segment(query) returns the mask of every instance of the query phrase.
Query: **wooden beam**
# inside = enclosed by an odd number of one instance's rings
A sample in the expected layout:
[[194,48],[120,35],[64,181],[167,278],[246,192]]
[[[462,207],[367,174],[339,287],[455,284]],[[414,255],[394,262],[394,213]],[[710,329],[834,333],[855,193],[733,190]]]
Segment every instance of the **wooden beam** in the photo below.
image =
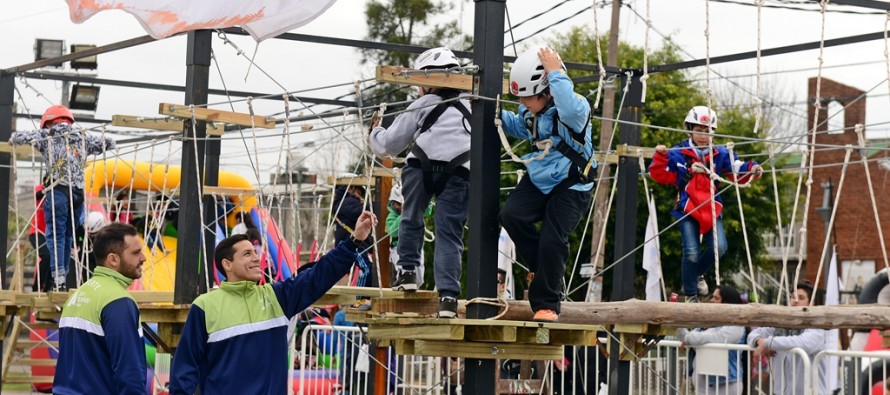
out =
[[[609,325],[614,324],[653,324],[677,327],[712,327],[728,325],[761,326],[795,329],[814,328],[826,329],[841,328],[866,329],[890,329],[890,305],[840,305],[830,306],[796,307],[755,304],[740,305],[718,304],[693,304],[628,300],[620,302],[562,302],[561,307],[560,323]],[[532,321],[533,314],[527,301],[509,301],[509,309],[501,319],[519,321]]]
[[[148,118],[130,115],[112,115],[112,125],[116,126],[156,130],[183,132],[185,125],[184,120],[168,118]],[[209,135],[222,136],[224,132],[224,125],[220,123],[208,122],[206,132]]]
[[[221,122],[227,124],[234,124],[248,127],[252,127],[271,129],[276,127],[275,118],[257,115],[251,116],[247,114],[200,107],[194,107],[194,113],[195,119],[208,122]],[[180,118],[188,119],[192,118],[192,112],[188,106],[168,103],[160,103],[159,108],[159,114]]]
[[404,299],[382,298],[372,298],[372,307],[371,311],[375,313],[404,313],[409,312],[421,315],[435,315],[438,311],[438,301],[432,298],[418,299]]
[[439,325],[417,326],[402,326],[374,325],[368,327],[368,337],[372,339],[390,340],[401,339],[424,340],[460,340],[464,339],[464,326],[458,325]]
[[550,330],[545,328],[517,328],[517,342],[525,343],[546,344],[550,344]]
[[414,344],[414,355],[457,357],[480,359],[506,359],[529,360],[550,360],[563,358],[563,346],[508,343],[490,343],[476,342],[442,341],[416,340]]
[[8,142],[4,141],[0,143],[0,152],[7,153],[14,153],[16,159],[21,160],[30,160],[32,159],[36,161],[42,160],[42,155],[41,157],[40,152],[33,148],[29,145],[12,145]]
[[[407,85],[428,87],[435,88],[449,88],[469,92],[473,92],[478,84],[476,84],[474,76],[466,74],[437,72],[425,73],[413,69],[397,66],[378,65],[375,73],[375,77],[378,82],[383,82],[402,85]],[[505,94],[509,93],[509,82],[504,79],[502,91]]]
[[390,289],[381,289],[373,287],[357,287],[335,286],[326,292],[329,295],[345,295],[354,296],[381,297],[382,291],[382,297],[387,298],[414,299],[438,299],[438,293],[434,291],[420,291],[412,292],[394,291]]
[[483,326],[471,326],[465,328],[465,337],[467,341],[484,342],[517,342],[517,332],[519,328],[515,327],[507,327],[491,326],[487,327]]
[[257,194],[257,190],[254,188],[239,188],[235,187],[213,186],[206,186],[206,184],[203,188],[203,195],[211,195],[236,196],[254,196]]
[[340,186],[345,186],[349,185],[354,186],[365,187],[365,188],[369,185],[373,188],[376,184],[376,179],[363,176],[339,177],[329,176],[327,179],[327,184],[331,185]]

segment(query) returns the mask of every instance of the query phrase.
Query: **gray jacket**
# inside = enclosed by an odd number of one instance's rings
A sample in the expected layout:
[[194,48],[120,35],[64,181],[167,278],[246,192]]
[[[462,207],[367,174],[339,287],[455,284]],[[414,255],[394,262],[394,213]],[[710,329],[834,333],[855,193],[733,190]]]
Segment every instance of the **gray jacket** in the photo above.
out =
[[[375,154],[394,156],[402,152],[414,141],[428,156],[430,160],[442,161],[447,162],[470,149],[470,135],[467,131],[470,127],[459,110],[452,107],[447,108],[434,124],[423,135],[418,134],[426,117],[438,103],[442,103],[442,98],[435,94],[426,94],[408,106],[407,110],[396,118],[389,128],[377,127],[372,130],[370,137],[370,145]],[[465,98],[467,94],[461,94],[460,104],[470,109],[470,104]],[[469,169],[470,165],[468,160],[463,166]],[[409,153],[408,157],[413,159],[414,155]]]
[[[826,331],[821,329],[790,330],[765,327],[761,327],[751,331],[746,339],[750,347],[756,347],[756,340],[763,338],[766,342],[766,348],[776,352],[775,356],[769,360],[773,394],[803,395],[805,389],[804,380],[805,375],[803,363],[798,355],[789,351],[794,348],[800,348],[808,355],[810,362],[814,361],[817,354],[824,349],[826,342]],[[827,388],[828,358],[821,358],[818,368],[818,378],[815,382],[814,393],[819,395],[831,393]],[[814,380],[811,372],[809,380]]]

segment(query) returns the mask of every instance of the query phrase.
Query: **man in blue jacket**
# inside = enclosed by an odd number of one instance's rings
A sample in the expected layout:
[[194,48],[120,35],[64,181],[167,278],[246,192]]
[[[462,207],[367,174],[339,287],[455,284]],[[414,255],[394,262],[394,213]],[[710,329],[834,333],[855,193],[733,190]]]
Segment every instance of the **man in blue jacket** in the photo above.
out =
[[287,349],[289,320],[321,297],[347,273],[376,223],[376,218],[371,212],[362,212],[350,237],[342,241],[311,268],[286,281],[260,286],[256,283],[262,278],[260,258],[246,235],[234,235],[220,242],[215,251],[215,262],[219,271],[225,274],[227,279],[218,290],[199,296],[191,306],[179,345],[173,359],[170,395],[192,395],[197,389],[202,394],[287,394]]
[[126,288],[142,275],[142,266],[146,259],[136,228],[129,224],[113,223],[102,228],[95,237],[94,253],[98,264],[92,278],[81,286],[65,303],[59,324],[60,330],[59,356],[55,373],[53,393],[62,395],[111,394],[146,394],[146,359],[138,307]]

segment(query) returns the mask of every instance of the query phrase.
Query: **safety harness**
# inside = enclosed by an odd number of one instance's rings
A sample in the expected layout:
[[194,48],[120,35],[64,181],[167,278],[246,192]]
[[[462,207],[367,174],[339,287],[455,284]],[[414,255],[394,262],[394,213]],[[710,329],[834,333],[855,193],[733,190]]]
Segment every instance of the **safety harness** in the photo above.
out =
[[[555,147],[560,153],[571,161],[573,165],[570,167],[568,176],[554,189],[567,188],[577,184],[587,184],[595,181],[595,175],[590,172],[593,162],[592,157],[586,160],[583,155],[566,143],[565,138],[561,138],[559,142]],[[590,122],[590,117],[587,117],[586,122],[578,133],[568,125],[560,120],[558,112],[554,112],[551,136],[559,136],[558,125],[562,124],[569,132],[571,139],[583,146],[585,143],[585,137],[587,128]]]
[[[430,160],[428,155],[415,143],[410,152],[417,158],[408,159],[408,166],[419,167],[423,172],[424,177],[423,182],[426,193],[430,195],[440,195],[451,176],[456,175],[469,180],[469,170],[461,166],[469,160],[471,151],[466,151],[449,161],[442,161]],[[435,93],[444,100],[432,109],[424,119],[418,137],[429,130],[449,107],[455,108],[462,114],[464,129],[469,135],[470,131],[466,126],[471,116],[470,111],[458,100],[450,100],[459,97],[460,91],[449,89],[444,89]],[[442,173],[438,180],[433,182],[433,173]]]

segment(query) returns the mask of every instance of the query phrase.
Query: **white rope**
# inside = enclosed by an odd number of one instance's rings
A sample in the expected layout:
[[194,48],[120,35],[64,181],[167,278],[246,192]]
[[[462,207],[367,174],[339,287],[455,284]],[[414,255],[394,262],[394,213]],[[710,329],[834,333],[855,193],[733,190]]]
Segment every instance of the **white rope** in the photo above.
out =
[[[720,271],[720,259],[717,228],[716,200],[715,196],[716,186],[713,182],[709,182],[710,207],[712,223],[712,240],[715,268],[715,279],[717,287],[721,284]],[[710,19],[709,10],[710,0],[705,0],[705,26],[704,35],[706,43],[706,88],[707,106],[709,111],[713,111],[712,92],[710,76]],[[709,173],[712,177],[716,173],[715,167],[713,139],[709,136],[708,140],[709,156]],[[712,125],[709,121],[708,126],[708,133],[713,133]]]
[[606,75],[605,67],[603,66],[602,51],[599,35],[596,0],[594,0],[592,5],[594,24],[594,39],[597,55],[599,79],[596,93],[596,97],[593,103],[593,110],[599,109],[598,108],[601,97]]
[[[372,225],[370,235],[375,242],[372,244],[373,252],[372,262],[376,270],[379,296],[383,298],[383,288],[380,265],[378,245],[377,227]],[[370,205],[372,200],[371,193],[371,178],[374,173],[374,167],[375,163],[373,155],[367,155],[368,163],[366,167],[368,176],[368,183],[365,187],[365,198],[363,204],[363,210],[366,206],[369,211],[374,211]],[[356,93],[357,101],[359,105],[358,114],[358,121],[361,131],[365,130],[363,117],[362,104],[362,95],[361,82],[357,80],[354,85]],[[368,147],[370,135],[366,135],[365,142]],[[373,151],[369,149],[364,152]]]
[[[849,161],[853,150],[852,145],[848,145],[848,148],[845,154],[844,164],[841,170],[841,174],[834,200],[835,203],[832,207],[829,221],[826,225],[826,230],[823,244],[821,257],[817,271],[814,284],[814,288],[818,289],[819,287],[821,274],[829,249],[832,231],[839,205],[838,203],[841,196]],[[809,305],[813,306],[816,298],[810,298]]]
[[[792,210],[792,219],[787,230],[787,235],[783,226],[779,194],[777,182],[777,176],[776,171],[771,171],[771,176],[774,198],[776,205],[776,216],[779,236],[780,240],[779,243],[782,255],[782,270],[779,283],[780,287],[777,297],[777,304],[781,305],[782,293],[785,292],[786,299],[788,290],[784,285],[787,280],[787,269],[788,257],[790,249],[791,234],[793,233],[793,218],[795,214]],[[769,155],[769,159],[772,169],[775,169],[774,154],[774,144],[768,144]],[[803,172],[799,172],[799,177],[802,177]],[[795,211],[797,206],[795,200]],[[801,184],[798,182],[798,189]]]
[[[815,154],[814,150],[808,150],[809,156],[802,157],[802,162],[808,160],[810,170],[807,177],[802,224],[800,233],[801,235],[798,251],[798,264],[795,271],[794,284],[799,282],[801,268],[803,263],[804,245],[803,240],[806,240],[807,224],[809,213],[810,199],[812,191],[813,175],[813,169]],[[821,22],[820,45],[818,60],[818,69],[814,105],[813,126],[811,130],[811,144],[815,144],[816,140],[819,115],[821,108],[821,93],[822,71],[824,48],[825,24],[826,11],[828,2],[827,0],[820,1],[821,11]]]
[[650,0],[646,0],[646,27],[644,35],[643,67],[643,73],[640,78],[641,86],[641,102],[645,104],[647,93],[647,82],[649,78],[648,65],[649,39],[649,33],[652,27],[652,22],[650,12]]
[[756,66],[755,89],[754,99],[755,101],[755,124],[752,132],[756,135],[761,126],[763,117],[763,101],[761,97],[761,46],[762,28],[761,13],[763,0],[754,0],[757,8],[757,35]]
[[[500,118],[500,95],[498,95],[498,101],[496,106],[494,122],[497,128],[499,137],[502,145],[507,153],[513,161],[524,164],[543,159],[548,154],[553,145],[553,141],[549,138],[536,141],[532,144],[541,152],[537,155],[528,159],[522,159],[514,153],[508,141],[502,126],[502,121]],[[535,117],[533,129],[537,126]]]
[[[740,187],[738,183],[733,183],[735,190],[739,209],[739,213],[743,235],[745,250],[752,286],[752,290],[756,298],[757,290],[757,285],[755,281],[753,263],[751,256],[745,217],[742,201]],[[730,160],[734,160],[735,156],[734,149],[734,144],[731,142],[727,144]],[[735,166],[731,166],[734,178],[738,180],[738,174]],[[755,174],[749,174],[748,179],[749,182],[755,178]],[[754,299],[759,300],[759,298]]]
[[[873,183],[871,178],[870,169],[867,159],[867,149],[862,148],[860,154],[860,158],[864,168],[875,221],[879,239],[881,246],[882,255],[884,260],[885,268],[890,268],[890,261],[888,261],[888,256],[879,213],[874,191]],[[858,140],[859,146],[866,147],[866,140],[864,134],[864,126],[861,124],[857,124],[855,130]]]
[[[203,189],[204,183],[201,172],[201,167],[198,160],[199,154],[196,140],[192,145],[194,150],[196,181],[196,187],[199,217],[200,223],[199,230],[200,228],[199,240],[201,240],[200,250],[201,262],[207,275],[203,276],[205,280],[206,289],[211,289],[209,272],[208,259],[205,249],[205,227],[203,196]],[[191,118],[191,129],[193,138],[197,138],[197,123],[194,105],[189,105],[189,109]],[[162,237],[159,231],[158,239]],[[250,118],[253,122],[253,117]],[[169,204],[170,199],[167,204]]]

